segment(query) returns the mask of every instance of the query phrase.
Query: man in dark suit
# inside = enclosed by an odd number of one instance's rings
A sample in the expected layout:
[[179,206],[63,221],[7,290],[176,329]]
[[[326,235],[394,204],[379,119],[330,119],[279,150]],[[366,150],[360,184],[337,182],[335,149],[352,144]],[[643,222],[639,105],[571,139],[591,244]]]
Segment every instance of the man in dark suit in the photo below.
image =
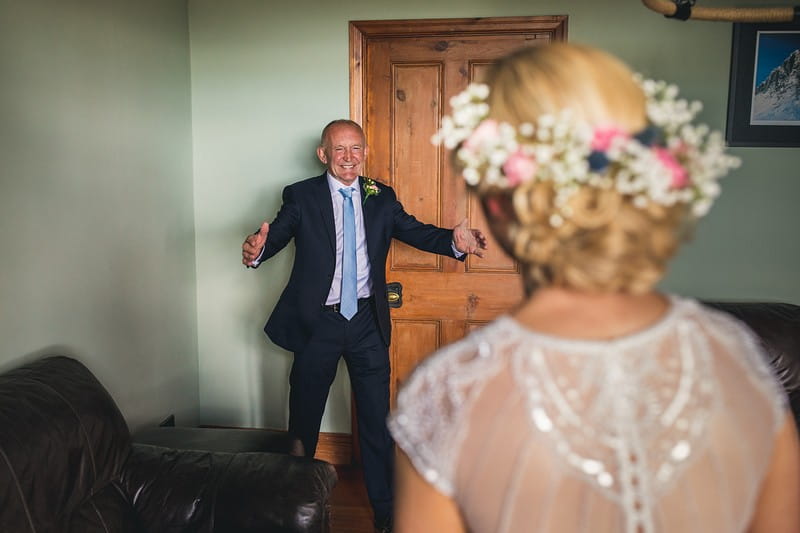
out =
[[389,531],[391,526],[393,444],[385,424],[389,409],[389,366],[390,319],[386,291],[385,264],[391,240],[395,238],[419,249],[463,260],[468,252],[481,256],[487,241],[480,231],[466,228],[466,220],[451,231],[422,223],[404,211],[392,188],[360,176],[367,149],[362,128],[350,120],[337,120],[326,125],[316,154],[327,169],[325,174],[288,185],[283,192],[283,204],[272,223],[264,222],[258,232],[247,237],[243,245],[243,264],[254,267],[273,256],[294,239],[296,250],[291,276],[264,329],[274,343],[294,353],[290,379],[289,431],[300,438],[309,457],[315,453],[321,421],[330,386],[335,376],[339,358],[345,357],[356,403],[359,440],[367,489],[378,530]]

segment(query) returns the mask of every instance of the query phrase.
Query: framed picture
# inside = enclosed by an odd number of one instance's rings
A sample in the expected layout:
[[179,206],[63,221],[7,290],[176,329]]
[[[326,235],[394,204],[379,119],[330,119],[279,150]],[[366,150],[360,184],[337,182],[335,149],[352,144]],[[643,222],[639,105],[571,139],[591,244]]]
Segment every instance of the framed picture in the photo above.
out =
[[753,24],[737,23],[733,24],[733,36],[726,131],[726,140],[729,146],[800,146],[800,22],[782,24],[766,23]]

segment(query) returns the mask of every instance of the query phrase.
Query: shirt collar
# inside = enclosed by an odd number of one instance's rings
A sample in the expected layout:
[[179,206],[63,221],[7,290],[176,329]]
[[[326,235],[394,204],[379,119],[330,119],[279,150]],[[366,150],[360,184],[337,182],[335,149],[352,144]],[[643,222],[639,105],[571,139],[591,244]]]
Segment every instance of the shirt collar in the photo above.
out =
[[[336,197],[340,195],[339,189],[347,187],[330,174],[328,171],[326,174],[329,187],[332,196]],[[360,193],[359,186],[360,178],[357,178],[349,187],[353,189],[353,197],[360,198]]]

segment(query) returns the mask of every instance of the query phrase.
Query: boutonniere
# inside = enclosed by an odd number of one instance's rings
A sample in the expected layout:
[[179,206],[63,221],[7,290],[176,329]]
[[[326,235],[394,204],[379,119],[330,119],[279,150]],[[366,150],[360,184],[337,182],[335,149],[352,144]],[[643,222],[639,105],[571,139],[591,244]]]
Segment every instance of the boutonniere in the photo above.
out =
[[376,196],[380,194],[381,190],[378,185],[373,179],[364,176],[363,181],[364,198],[363,198],[362,204],[365,204],[367,200],[370,196]]

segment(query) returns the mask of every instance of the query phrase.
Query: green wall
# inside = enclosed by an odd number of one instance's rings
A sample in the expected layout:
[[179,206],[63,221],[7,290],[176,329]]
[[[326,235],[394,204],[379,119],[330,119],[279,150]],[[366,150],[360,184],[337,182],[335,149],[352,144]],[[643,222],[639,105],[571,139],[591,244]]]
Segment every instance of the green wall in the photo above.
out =
[[[272,345],[260,331],[287,278],[293,254],[290,248],[254,272],[239,264],[243,236],[276,213],[285,184],[321,172],[313,152],[322,124],[349,114],[348,20],[569,14],[569,39],[608,48],[646,75],[678,82],[686,96],[706,101],[702,119],[717,128],[724,128],[732,26],[726,23],[671,21],[649,11],[637,1],[421,0],[328,2],[304,0],[281,4],[260,0],[149,0],[133,2],[118,0],[0,0],[0,340],[0,370],[44,353],[69,353],[85,361],[113,394],[132,426],[152,423],[173,412],[180,422],[285,427],[288,371],[292,355]],[[800,152],[785,148],[737,148],[745,165],[724,180],[722,197],[673,266],[663,284],[665,289],[702,298],[776,300],[800,303],[800,252],[795,235],[800,216],[793,206],[800,196]],[[349,432],[349,394],[344,371],[334,385],[322,430]],[[706,6],[730,4],[728,0],[703,0]]]
[[[569,14],[569,39],[608,48],[644,74],[677,82],[686,96],[706,101],[702,119],[716,128],[724,129],[732,28],[728,23],[670,21],[646,9],[638,0],[580,1],[478,0],[409,0],[402,2],[383,0],[336,2],[300,0],[285,4],[257,1],[190,0],[190,22],[197,249],[198,316],[201,414],[205,422],[285,427],[288,368],[292,355],[272,345],[260,331],[286,280],[293,253],[289,248],[255,271],[247,271],[239,262],[239,246],[245,234],[256,229],[262,219],[272,219],[279,205],[281,190],[286,184],[322,171],[312,155],[319,131],[328,120],[349,115],[348,22],[352,20]],[[721,199],[675,263],[663,285],[666,289],[703,298],[777,300],[800,303],[800,252],[795,235],[800,216],[794,206],[800,196],[800,154],[797,149],[749,148],[732,150],[745,159],[743,167],[725,179]],[[349,432],[349,395],[343,371],[334,383],[322,430]],[[705,0],[703,6],[731,4]]]
[[0,1],[0,371],[43,354],[71,354],[86,363],[114,397],[132,428],[157,422],[173,412],[182,420],[196,420],[198,407],[195,273],[188,24],[186,1],[64,0]]

